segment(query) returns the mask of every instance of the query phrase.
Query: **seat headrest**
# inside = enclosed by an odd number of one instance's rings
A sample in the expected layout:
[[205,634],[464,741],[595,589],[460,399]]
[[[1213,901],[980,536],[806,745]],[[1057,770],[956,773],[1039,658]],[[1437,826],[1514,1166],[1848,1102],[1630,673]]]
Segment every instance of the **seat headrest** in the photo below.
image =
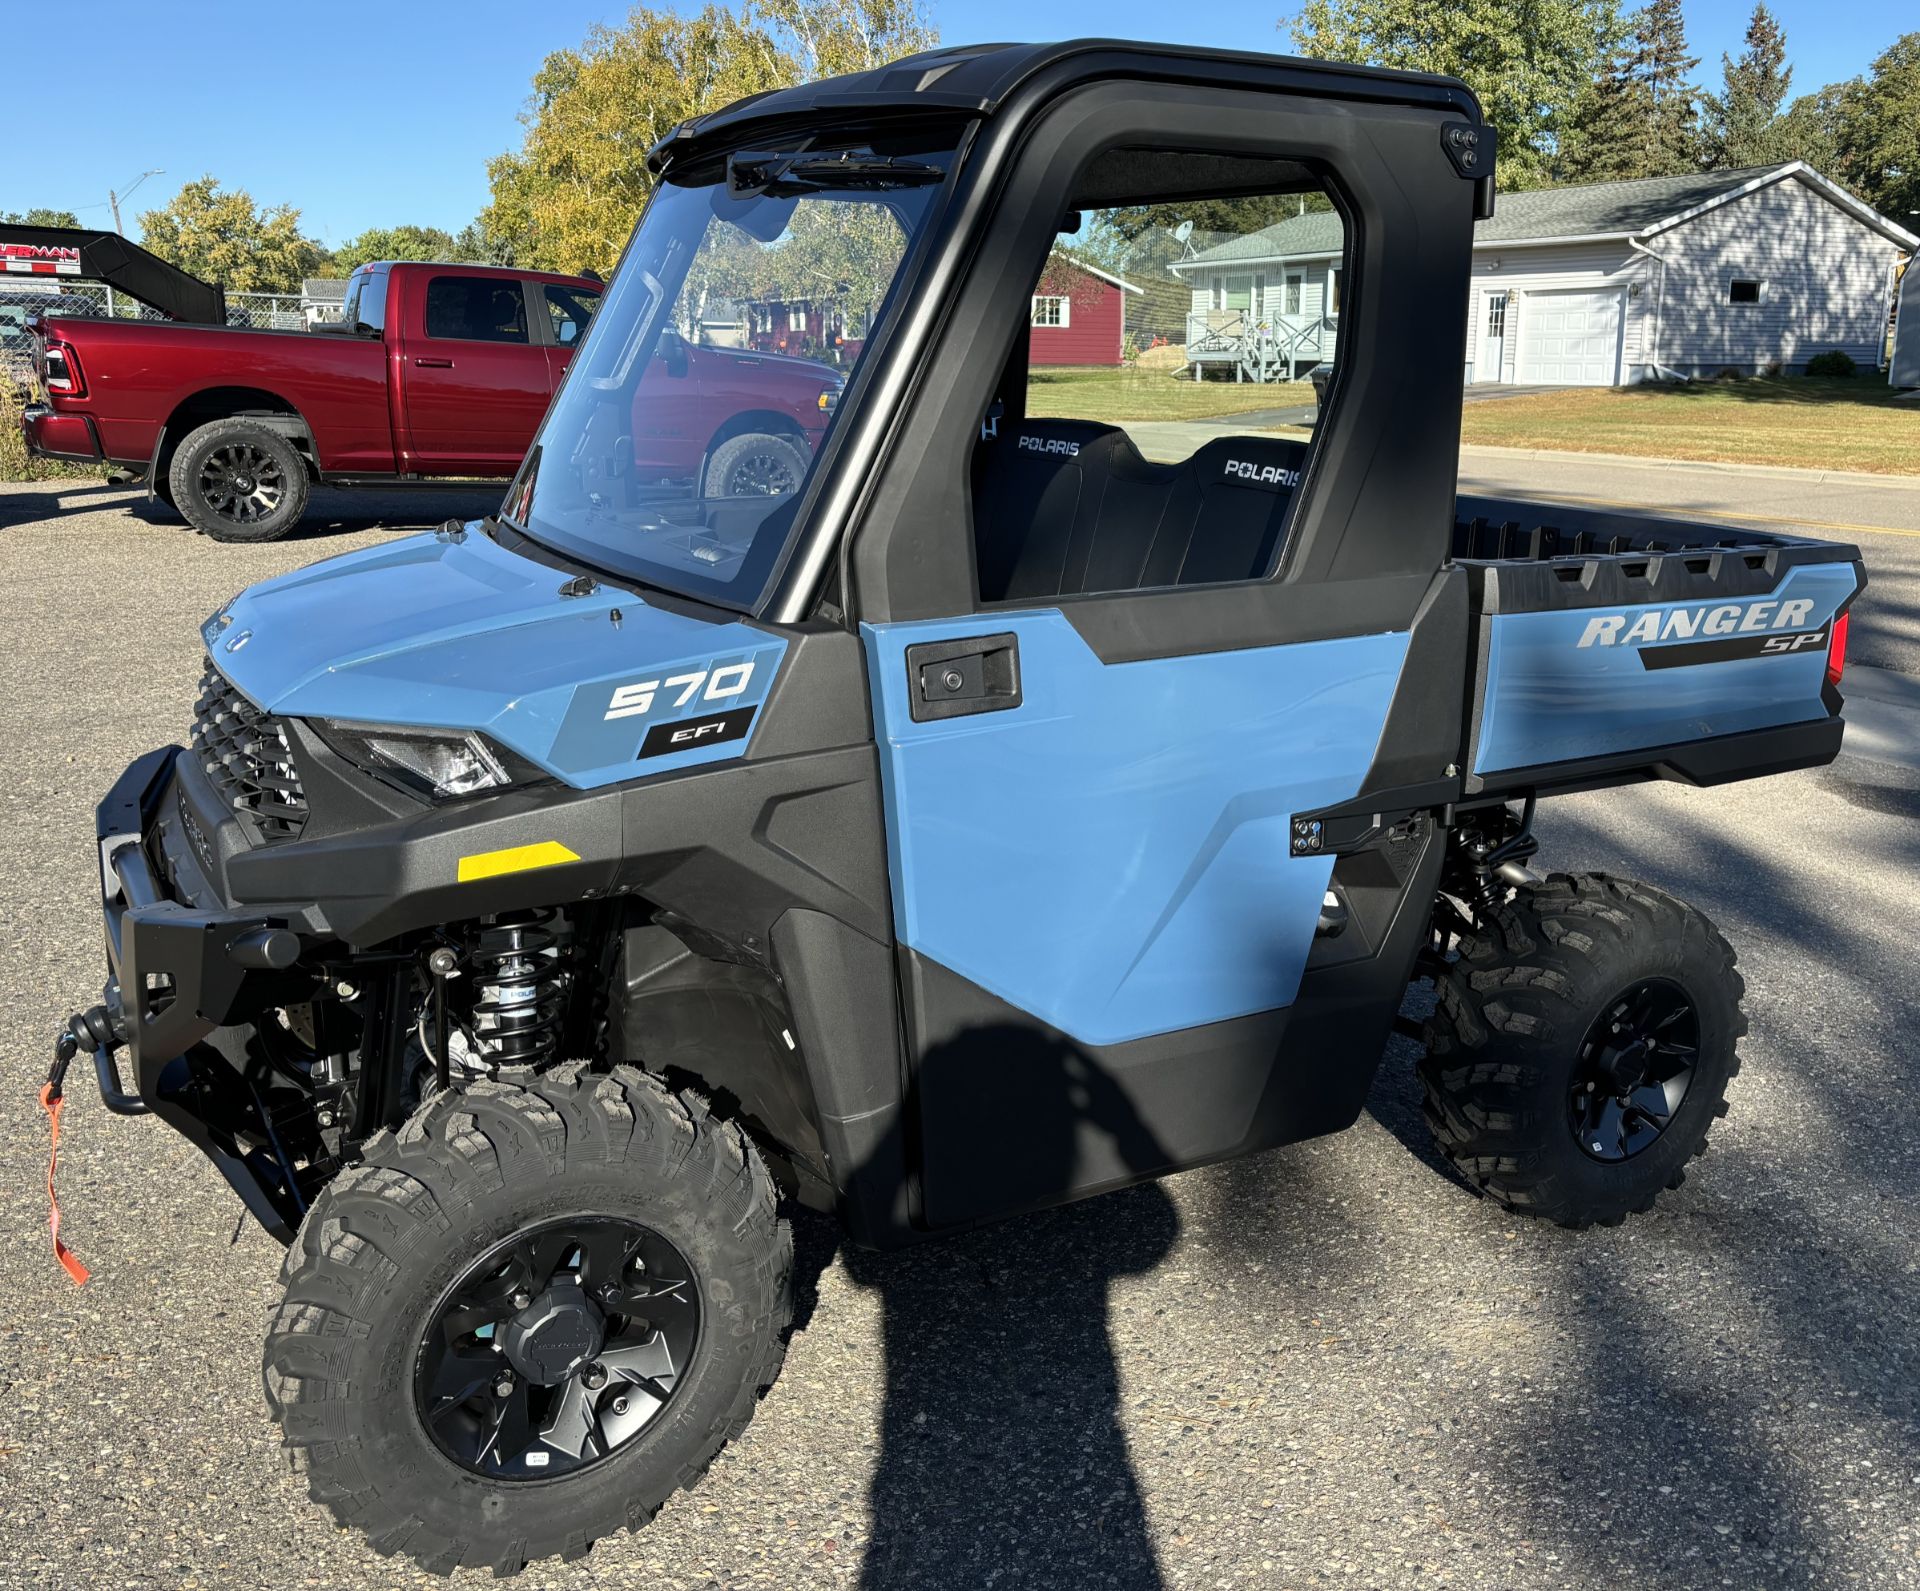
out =
[[1308,450],[1305,442],[1284,438],[1230,437],[1213,440],[1195,452],[1192,461],[1193,472],[1203,489],[1220,484],[1288,494],[1297,488]]
[[1115,433],[1118,428],[1098,422],[1060,419],[1036,419],[1026,421],[1015,427],[1003,427],[995,438],[990,439],[1014,454],[1039,458],[1075,458],[1083,448],[1106,439]]

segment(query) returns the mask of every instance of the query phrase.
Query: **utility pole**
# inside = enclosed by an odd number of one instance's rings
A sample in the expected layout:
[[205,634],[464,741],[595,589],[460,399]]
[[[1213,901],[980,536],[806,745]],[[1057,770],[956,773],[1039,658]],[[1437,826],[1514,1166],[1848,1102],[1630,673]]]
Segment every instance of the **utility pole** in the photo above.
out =
[[[109,202],[113,217],[115,233],[125,235],[120,213],[120,199],[122,195],[110,189]],[[126,198],[130,196],[149,176],[165,174],[162,169],[157,168],[141,173],[126,189]]]

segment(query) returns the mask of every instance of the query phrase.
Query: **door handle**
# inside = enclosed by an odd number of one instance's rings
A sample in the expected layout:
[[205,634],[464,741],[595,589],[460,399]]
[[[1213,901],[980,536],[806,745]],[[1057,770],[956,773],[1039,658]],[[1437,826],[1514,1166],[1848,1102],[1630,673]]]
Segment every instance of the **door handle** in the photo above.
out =
[[906,649],[911,720],[921,722],[1017,708],[1023,702],[1016,633],[1002,633],[912,645]]
[[453,368],[453,360],[449,358],[439,358],[417,357],[414,362],[418,367],[448,369]]

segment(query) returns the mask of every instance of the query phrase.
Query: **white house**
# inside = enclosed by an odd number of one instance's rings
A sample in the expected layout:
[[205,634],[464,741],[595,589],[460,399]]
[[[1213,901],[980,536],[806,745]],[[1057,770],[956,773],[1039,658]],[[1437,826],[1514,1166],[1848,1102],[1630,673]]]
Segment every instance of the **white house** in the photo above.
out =
[[[1470,382],[1619,386],[1660,374],[1704,375],[1800,368],[1816,353],[1839,348],[1869,369],[1881,366],[1899,261],[1920,239],[1804,165],[1796,162],[1764,168],[1501,194],[1494,217],[1475,227],[1464,377]],[[1187,352],[1195,374],[1234,372],[1234,379],[1289,380],[1332,354],[1338,333],[1343,238],[1337,214],[1317,211],[1221,244],[1172,267],[1193,286]]]

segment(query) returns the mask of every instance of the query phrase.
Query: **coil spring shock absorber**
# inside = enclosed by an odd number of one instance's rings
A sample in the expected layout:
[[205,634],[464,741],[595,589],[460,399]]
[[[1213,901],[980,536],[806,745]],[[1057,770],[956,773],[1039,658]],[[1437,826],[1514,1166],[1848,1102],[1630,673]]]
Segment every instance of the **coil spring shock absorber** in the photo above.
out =
[[[1504,902],[1510,889],[1525,880],[1524,861],[1539,850],[1539,840],[1530,832],[1537,799],[1528,795],[1516,824],[1507,808],[1501,808],[1499,822],[1494,828],[1478,830],[1466,844],[1464,877],[1460,894],[1477,918],[1484,920]],[[1502,832],[1509,823],[1514,825],[1509,832]]]
[[553,910],[523,913],[482,927],[473,939],[470,954],[475,997],[471,1013],[474,1036],[491,1066],[541,1066],[552,1059],[558,1046],[567,978]]

